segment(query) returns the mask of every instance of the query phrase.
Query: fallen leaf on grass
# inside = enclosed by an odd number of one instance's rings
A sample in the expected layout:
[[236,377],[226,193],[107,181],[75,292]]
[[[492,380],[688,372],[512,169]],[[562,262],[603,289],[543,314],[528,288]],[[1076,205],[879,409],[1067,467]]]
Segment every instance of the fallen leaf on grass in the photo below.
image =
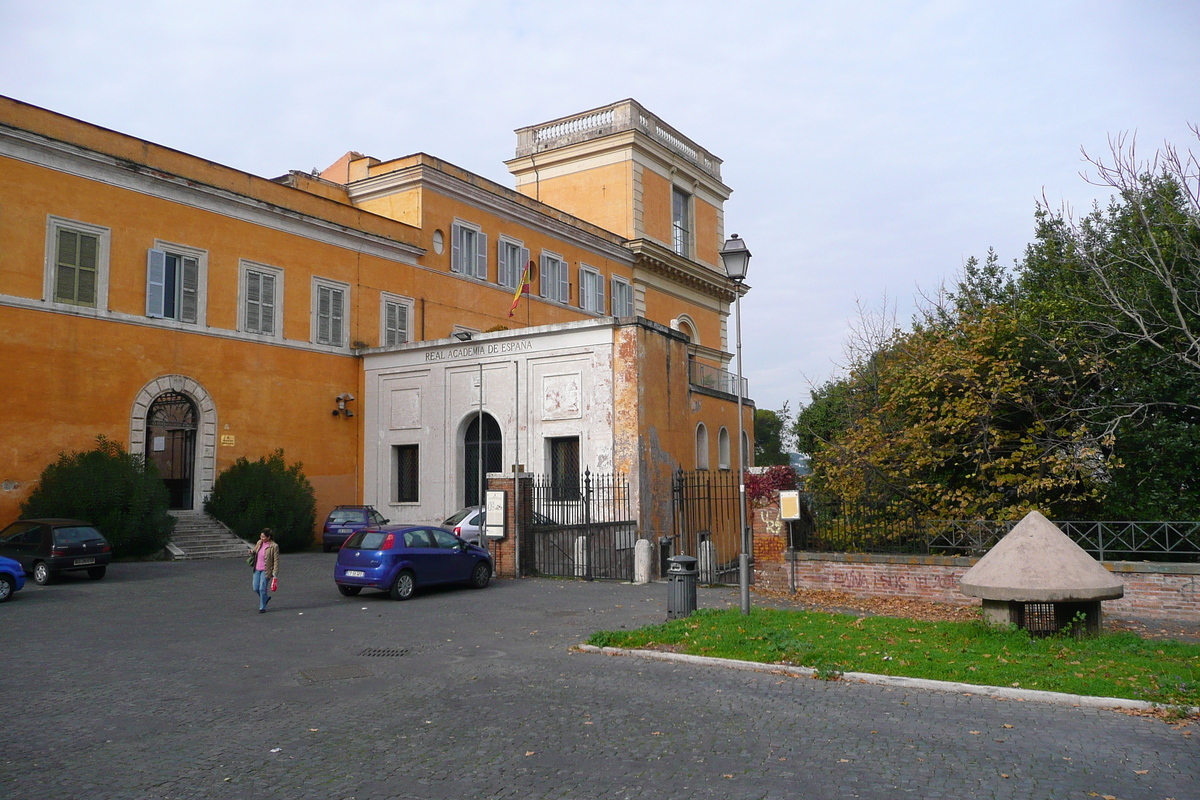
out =
[[525,755],[527,756],[531,756],[535,754],[535,751],[526,751]]

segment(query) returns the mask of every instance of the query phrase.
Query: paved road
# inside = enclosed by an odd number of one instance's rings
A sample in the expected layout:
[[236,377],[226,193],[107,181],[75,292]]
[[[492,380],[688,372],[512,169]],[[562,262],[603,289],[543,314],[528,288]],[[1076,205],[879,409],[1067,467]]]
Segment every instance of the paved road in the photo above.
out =
[[[594,630],[662,621],[666,588],[548,580],[502,581],[482,592],[465,589],[433,591],[401,604],[379,595],[342,598],[329,580],[333,555],[284,556],[280,591],[267,614],[259,615],[247,568],[238,561],[116,564],[101,583],[73,577],[47,588],[31,585],[0,609],[3,646],[0,676],[0,799],[19,800],[58,798],[639,798],[1088,798],[1200,798],[1200,731],[1188,738],[1161,722],[1100,711],[883,688],[571,653],[568,648]],[[701,590],[701,606],[736,604],[735,592]]]

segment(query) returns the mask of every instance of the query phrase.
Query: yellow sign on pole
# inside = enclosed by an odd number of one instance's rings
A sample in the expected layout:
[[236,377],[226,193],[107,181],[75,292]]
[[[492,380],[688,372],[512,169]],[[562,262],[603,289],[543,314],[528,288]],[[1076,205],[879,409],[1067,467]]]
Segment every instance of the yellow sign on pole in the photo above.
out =
[[785,490],[780,492],[780,518],[783,520],[796,520],[800,519],[800,504],[799,491],[795,490]]

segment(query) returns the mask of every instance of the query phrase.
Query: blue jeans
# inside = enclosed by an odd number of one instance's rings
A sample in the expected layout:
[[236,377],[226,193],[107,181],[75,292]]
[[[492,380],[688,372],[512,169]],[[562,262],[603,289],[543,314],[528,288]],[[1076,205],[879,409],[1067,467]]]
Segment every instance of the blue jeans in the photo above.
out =
[[261,570],[257,570],[253,572],[252,588],[260,596],[260,610],[265,610],[266,606],[270,599],[270,580],[266,575],[265,571]]

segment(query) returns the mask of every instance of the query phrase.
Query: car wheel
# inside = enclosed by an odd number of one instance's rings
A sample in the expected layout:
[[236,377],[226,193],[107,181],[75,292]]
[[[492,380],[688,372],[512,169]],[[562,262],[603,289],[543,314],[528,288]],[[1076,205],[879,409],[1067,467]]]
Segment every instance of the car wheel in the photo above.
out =
[[472,570],[471,579],[471,584],[474,588],[479,589],[485,588],[489,585],[491,574],[491,570],[488,564],[483,561],[479,561]]
[[322,549],[324,553],[327,553],[331,552],[331,547],[327,545],[323,545]]
[[91,567],[87,571],[89,578],[96,580],[102,579],[106,573],[106,566]]
[[397,576],[390,590],[390,594],[393,599],[402,601],[410,599],[415,592],[416,584],[415,577],[411,571],[407,570],[403,570]]
[[0,602],[4,602],[10,599],[15,589],[13,579],[6,575],[0,575]]
[[53,574],[47,564],[43,562],[39,562],[34,565],[33,573],[34,581],[39,585],[48,585],[53,579]]
[[348,597],[359,595],[362,587],[354,586],[338,585],[338,589],[341,594]]

